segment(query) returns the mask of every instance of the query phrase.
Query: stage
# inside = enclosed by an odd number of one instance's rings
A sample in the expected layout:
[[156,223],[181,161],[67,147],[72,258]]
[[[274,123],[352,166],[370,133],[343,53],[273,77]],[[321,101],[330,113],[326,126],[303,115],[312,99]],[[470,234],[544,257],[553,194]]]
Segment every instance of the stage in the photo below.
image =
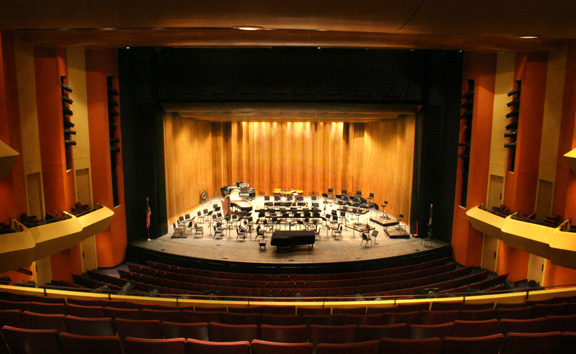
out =
[[[368,213],[348,222],[368,224],[378,232],[378,237],[373,240],[373,244],[362,242],[361,233],[349,227],[342,227],[342,237],[335,237],[324,225],[312,248],[304,246],[296,246],[292,248],[284,248],[279,253],[276,247],[270,245],[271,236],[267,234],[265,248],[260,247],[255,230],[244,239],[238,238],[235,229],[225,230],[222,239],[213,238],[214,231],[210,223],[199,224],[203,229],[203,237],[195,237],[193,231],[187,238],[171,238],[174,232],[171,225],[167,234],[151,241],[143,240],[131,243],[129,249],[129,254],[140,253],[139,260],[181,259],[187,264],[206,265],[216,265],[220,268],[230,265],[231,267],[276,268],[323,267],[336,264],[340,266],[354,264],[354,268],[362,267],[362,263],[368,268],[372,268],[369,264],[383,264],[388,259],[395,259],[428,253],[437,249],[449,248],[449,244],[439,240],[426,241],[410,236],[407,225],[401,224],[390,227],[387,233],[404,232],[407,238],[390,238],[382,225],[373,221],[386,216],[392,220],[396,220],[393,216],[385,215],[380,211],[371,208]],[[221,205],[219,196],[202,204],[198,208],[190,212],[192,216],[197,215],[197,210],[212,209],[214,204]],[[339,207],[335,204],[324,205],[322,196],[317,199],[323,217]],[[264,207],[264,197],[258,195],[251,203],[255,210]],[[311,196],[305,196],[303,200],[312,206]],[[258,212],[252,211],[253,219],[258,220]],[[276,226],[280,228],[288,226]]]

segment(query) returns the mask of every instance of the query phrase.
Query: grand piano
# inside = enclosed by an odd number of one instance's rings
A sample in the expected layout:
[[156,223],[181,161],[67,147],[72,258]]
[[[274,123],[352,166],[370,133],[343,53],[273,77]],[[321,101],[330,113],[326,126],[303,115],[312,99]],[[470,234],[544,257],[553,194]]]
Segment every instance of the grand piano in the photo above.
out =
[[278,230],[273,233],[271,241],[271,246],[277,246],[277,250],[279,253],[281,248],[290,247],[301,245],[308,245],[311,250],[315,242],[315,231],[298,230],[296,231],[286,231]]

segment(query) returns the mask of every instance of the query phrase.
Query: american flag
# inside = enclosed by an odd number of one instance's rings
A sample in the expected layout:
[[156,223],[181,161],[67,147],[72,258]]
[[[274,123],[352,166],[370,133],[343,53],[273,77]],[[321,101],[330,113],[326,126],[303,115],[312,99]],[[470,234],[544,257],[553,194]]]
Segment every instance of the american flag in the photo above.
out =
[[147,202],[146,219],[146,227],[149,228],[150,228],[151,222],[151,210]]

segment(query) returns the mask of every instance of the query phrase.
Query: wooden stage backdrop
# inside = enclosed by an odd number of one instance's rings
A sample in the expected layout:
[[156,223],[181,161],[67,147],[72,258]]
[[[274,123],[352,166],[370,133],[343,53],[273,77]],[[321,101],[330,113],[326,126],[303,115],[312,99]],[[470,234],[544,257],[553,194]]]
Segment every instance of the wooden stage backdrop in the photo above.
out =
[[413,169],[415,128],[415,115],[400,115],[395,119],[386,119],[367,123],[266,121],[220,122],[198,120],[180,117],[176,112],[165,113],[164,126],[166,184],[168,220],[172,222],[179,216],[191,211],[200,203],[200,191],[207,189],[210,197],[220,195],[220,187],[234,184],[238,181],[246,182],[256,189],[257,194],[271,194],[274,188],[291,188],[303,190],[306,195],[314,194],[319,195],[332,187],[338,195],[342,189],[347,189],[349,194],[354,194],[360,189],[366,198],[370,192],[375,193],[375,200],[379,205],[385,200],[390,202],[386,210],[395,216],[404,214],[404,220],[409,220]]

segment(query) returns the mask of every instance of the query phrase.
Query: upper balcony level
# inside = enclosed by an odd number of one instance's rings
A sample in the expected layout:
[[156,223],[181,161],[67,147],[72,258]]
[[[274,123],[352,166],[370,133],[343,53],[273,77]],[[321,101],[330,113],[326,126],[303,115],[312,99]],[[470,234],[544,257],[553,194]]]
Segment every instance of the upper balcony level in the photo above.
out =
[[0,234],[0,272],[4,272],[27,267],[34,261],[70,248],[87,238],[107,229],[114,214],[112,210],[104,206],[100,206],[90,212],[77,216],[64,211],[65,219],[32,227],[27,227],[15,220],[11,220],[11,227],[15,232]]
[[466,213],[473,228],[488,235],[495,237],[503,241],[507,245],[550,260],[554,264],[574,269],[576,269],[576,233],[567,231],[570,229],[570,223],[567,219],[557,227],[548,226],[541,223],[527,221],[524,219],[516,217],[516,213],[506,216],[497,214],[486,210],[480,206],[468,210]]

